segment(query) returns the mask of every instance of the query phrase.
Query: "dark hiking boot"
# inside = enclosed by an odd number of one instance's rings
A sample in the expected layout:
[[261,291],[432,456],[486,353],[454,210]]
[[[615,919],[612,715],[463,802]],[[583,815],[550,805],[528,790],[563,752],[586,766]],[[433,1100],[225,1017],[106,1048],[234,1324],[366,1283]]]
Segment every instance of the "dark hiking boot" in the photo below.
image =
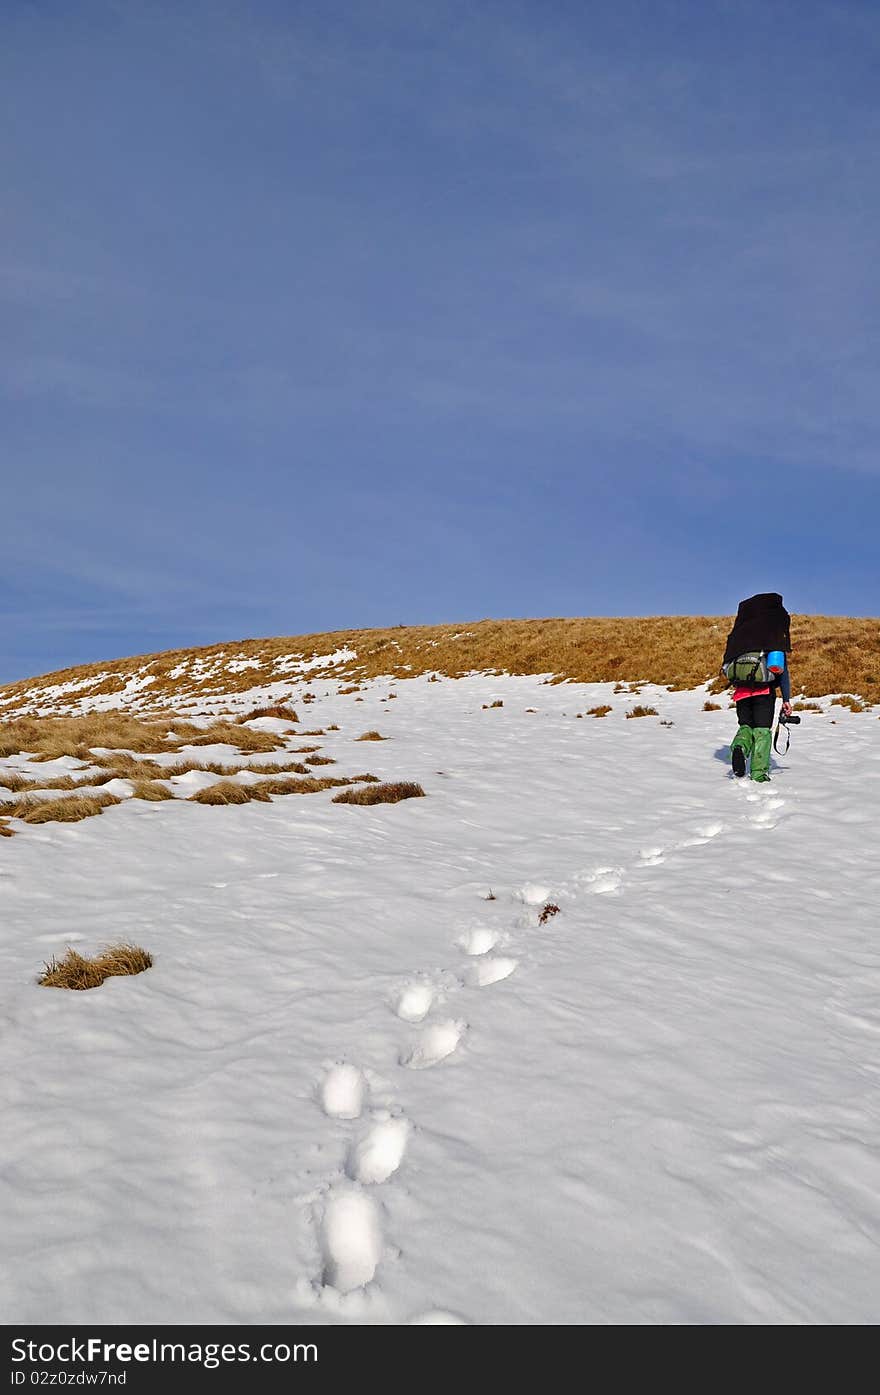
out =
[[732,767],[734,775],[738,778],[742,778],[746,772],[746,758],[745,753],[741,746],[734,746],[732,750]]

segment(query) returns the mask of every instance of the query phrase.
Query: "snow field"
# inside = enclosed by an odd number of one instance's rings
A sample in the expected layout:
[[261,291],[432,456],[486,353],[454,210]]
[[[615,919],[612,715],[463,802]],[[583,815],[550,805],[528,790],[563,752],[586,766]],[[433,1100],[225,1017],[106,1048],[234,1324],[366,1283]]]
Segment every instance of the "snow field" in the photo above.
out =
[[[804,722],[768,788],[731,780],[723,759],[732,714],[700,712],[704,694],[642,694],[674,727],[622,719],[627,702],[602,688],[545,688],[537,679],[395,683],[398,701],[382,705],[375,684],[361,706],[329,695],[315,703],[309,725],[343,724],[339,745],[375,725],[393,739],[370,747],[371,768],[424,783],[429,799],[369,810],[332,807],[328,795],[224,810],[126,804],[97,821],[29,830],[0,853],[5,957],[0,1029],[9,1066],[3,1109],[10,1124],[0,1195],[15,1280],[0,1295],[12,1319],[378,1322],[872,1322],[880,1269],[880,1196],[878,867],[866,854],[879,811],[877,722],[860,715]],[[77,996],[33,989],[32,974],[47,945],[96,944],[122,929],[157,954],[151,973]],[[573,713],[605,699],[616,711],[601,721],[573,721]],[[561,913],[541,926],[540,909],[552,899]],[[481,712],[489,698],[504,697],[504,712]],[[62,1198],[47,1229],[46,1197]]]

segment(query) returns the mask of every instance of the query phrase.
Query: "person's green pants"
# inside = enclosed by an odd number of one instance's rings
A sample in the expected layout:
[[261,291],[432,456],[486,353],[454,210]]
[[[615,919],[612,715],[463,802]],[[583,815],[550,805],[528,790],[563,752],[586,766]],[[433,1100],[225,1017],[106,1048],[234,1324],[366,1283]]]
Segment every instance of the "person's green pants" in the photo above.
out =
[[752,780],[762,782],[768,780],[771,752],[771,732],[769,728],[760,727],[754,728],[741,724],[731,746],[731,750],[737,747],[742,749],[747,760],[751,758],[750,775]]

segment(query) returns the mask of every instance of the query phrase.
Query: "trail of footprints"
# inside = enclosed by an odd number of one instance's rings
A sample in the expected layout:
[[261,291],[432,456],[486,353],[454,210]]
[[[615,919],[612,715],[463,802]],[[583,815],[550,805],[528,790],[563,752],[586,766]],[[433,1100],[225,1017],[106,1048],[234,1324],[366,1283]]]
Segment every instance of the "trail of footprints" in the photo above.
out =
[[[338,1296],[364,1289],[374,1278],[385,1249],[377,1190],[395,1176],[404,1159],[414,1127],[407,1118],[391,1109],[369,1107],[370,1087],[364,1071],[348,1061],[331,1064],[317,1086],[317,1100],[327,1118],[357,1123],[369,1109],[369,1125],[349,1141],[342,1178],[332,1181],[324,1192],[318,1223],[321,1261],[320,1291]],[[417,975],[403,984],[390,1005],[399,1020],[419,1030],[399,1051],[398,1065],[414,1071],[438,1067],[455,1055],[468,1031],[467,1022],[456,1017],[425,1021],[443,994],[442,986],[426,975]],[[494,952],[503,942],[499,930],[479,923],[466,930],[455,942],[466,958],[461,973],[450,977],[450,987],[482,988],[507,980],[518,968],[517,958]],[[632,866],[636,869],[661,865],[669,854],[709,843],[725,830],[721,820],[698,825],[689,836],[668,846],[652,845],[642,849]],[[624,886],[627,867],[601,866],[573,876],[573,891],[585,889],[596,895],[618,895]],[[746,820],[760,830],[775,828],[785,799],[741,788],[741,797],[756,807]],[[519,891],[517,899],[534,913],[527,922],[532,929],[537,923],[537,911],[551,900],[551,888],[529,882]],[[460,1324],[466,1320],[452,1311],[437,1308],[411,1318],[415,1325]]]
[[[320,1293],[339,1296],[363,1289],[374,1277],[384,1251],[381,1210],[376,1190],[394,1177],[403,1162],[414,1126],[400,1112],[370,1107],[370,1083],[365,1073],[353,1062],[330,1063],[317,1086],[316,1099],[326,1117],[355,1124],[368,1115],[367,1128],[350,1138],[342,1176],[331,1181],[320,1199],[318,1227],[321,1258]],[[438,1067],[456,1053],[468,1030],[466,1021],[454,1017],[426,1020],[444,994],[444,988],[484,988],[512,976],[519,963],[513,956],[492,953],[502,941],[498,930],[479,923],[465,931],[455,942],[465,958],[460,973],[450,974],[447,985],[427,975],[417,975],[403,983],[389,1004],[399,1021],[418,1030],[399,1050],[398,1065],[406,1069],[423,1070]],[[411,1319],[415,1325],[460,1324],[466,1320],[450,1310],[432,1309]],[[520,899],[530,906],[544,905],[550,894],[546,887],[525,887]]]

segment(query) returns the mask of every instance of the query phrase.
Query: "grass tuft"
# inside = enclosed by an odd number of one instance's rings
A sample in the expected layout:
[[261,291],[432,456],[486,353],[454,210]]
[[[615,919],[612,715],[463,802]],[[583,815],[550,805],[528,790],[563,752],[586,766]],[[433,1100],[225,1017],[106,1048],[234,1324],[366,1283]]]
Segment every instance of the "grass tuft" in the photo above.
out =
[[268,801],[268,793],[259,793],[262,783],[246,785],[222,779],[214,784],[196,792],[188,797],[188,801],[206,805],[217,805],[221,806],[245,804],[254,800]]
[[374,729],[369,731],[365,732],[355,739],[358,741],[383,741],[389,739]]
[[611,705],[604,704],[592,708],[588,710],[588,715],[596,718],[600,718],[604,717],[613,710]]
[[135,975],[153,966],[153,959],[150,953],[134,945],[122,944],[109,948],[90,960],[70,947],[62,961],[53,959],[45,965],[43,973],[38,980],[39,985],[74,990],[86,990],[100,986],[108,977]]
[[721,705],[707,700],[703,705],[702,711],[706,712],[721,710]]
[[146,801],[153,802],[167,801],[175,798],[174,794],[157,780],[144,779],[133,782],[133,797]]
[[118,797],[106,793],[94,795],[73,795],[50,800],[24,799],[3,807],[6,816],[20,819],[29,824],[41,824],[49,822],[75,822],[102,813],[105,808],[122,802]]
[[299,717],[292,709],[281,703],[273,706],[257,707],[245,715],[237,718],[237,724],[243,724],[249,721],[261,718],[274,718],[295,723],[299,723]]
[[657,710],[652,707],[641,705],[637,705],[625,714],[627,719],[634,718],[644,717],[658,714]]
[[364,805],[373,805],[381,803],[395,803],[414,797],[425,797],[425,792],[419,784],[412,782],[372,783],[358,790],[348,789],[335,796],[332,802],[337,803]]
[[836,705],[845,707],[855,713],[859,713],[868,710],[868,706],[859,699],[849,694],[845,694],[832,699],[832,706]]

